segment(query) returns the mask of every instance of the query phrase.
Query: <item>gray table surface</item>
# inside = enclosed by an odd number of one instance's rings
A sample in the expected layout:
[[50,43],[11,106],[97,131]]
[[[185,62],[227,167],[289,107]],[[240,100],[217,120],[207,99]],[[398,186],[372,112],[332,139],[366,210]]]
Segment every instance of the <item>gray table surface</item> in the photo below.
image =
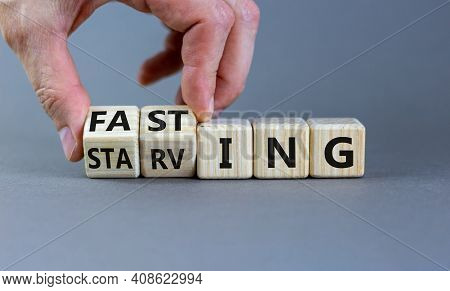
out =
[[[70,164],[66,162],[51,123],[40,109],[19,63],[2,40],[0,47],[0,270],[138,270],[441,270],[450,268],[450,111],[450,4],[437,9],[444,0],[412,1],[333,1],[261,0],[262,20],[254,63],[246,91],[230,110],[244,112],[264,112],[293,93],[297,94],[272,110],[317,116],[350,116],[359,118],[367,127],[367,174],[363,179],[205,181],[186,179],[91,180],[85,177],[82,163]],[[124,78],[122,74],[133,77],[141,61],[158,50],[166,32],[154,18],[139,14],[118,3],[104,7],[71,38],[73,54],[94,105],[127,104],[142,106],[163,103],[153,93]],[[149,88],[169,101],[176,92],[179,75]]]

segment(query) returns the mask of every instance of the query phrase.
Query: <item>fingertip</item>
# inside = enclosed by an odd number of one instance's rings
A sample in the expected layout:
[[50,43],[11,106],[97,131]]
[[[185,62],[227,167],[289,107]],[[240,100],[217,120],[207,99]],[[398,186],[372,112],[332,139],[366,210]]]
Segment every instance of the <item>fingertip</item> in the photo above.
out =
[[144,86],[149,85],[150,81],[150,79],[147,72],[145,71],[141,68],[139,72],[137,77],[137,81],[142,85]]
[[82,158],[83,160],[84,154],[82,142],[80,143],[78,143],[74,151],[73,151],[71,156],[68,160],[71,162],[79,162]]
[[171,75],[177,72],[182,66],[182,61],[179,52],[165,50],[150,58],[143,63],[139,71],[137,79],[141,85],[149,85],[163,78]]
[[200,122],[206,122],[212,119],[213,115],[213,112],[202,112],[200,113],[196,113],[197,120]]
[[199,122],[206,122],[210,120],[213,117],[214,113],[214,100],[215,99],[211,98],[207,107],[203,110],[198,111],[196,112],[196,116]]
[[[79,143],[76,139],[75,136],[72,131],[69,127],[64,127],[58,131],[58,133],[65,156],[68,161],[76,162],[82,159],[82,154],[80,155]],[[81,151],[82,152],[82,148]]]
[[194,112],[199,122],[203,122],[208,121],[212,117],[214,110],[214,100],[215,84],[216,82],[214,73],[208,73],[206,69],[187,66],[184,66],[181,83],[183,96],[182,97],[184,101]]
[[84,126],[90,105],[90,101],[86,91],[81,86],[79,91],[73,90],[72,98],[67,99],[67,101],[61,109],[61,113],[54,117],[54,121],[58,129],[58,132],[66,159],[72,162],[78,162],[84,157],[83,144],[83,136]]

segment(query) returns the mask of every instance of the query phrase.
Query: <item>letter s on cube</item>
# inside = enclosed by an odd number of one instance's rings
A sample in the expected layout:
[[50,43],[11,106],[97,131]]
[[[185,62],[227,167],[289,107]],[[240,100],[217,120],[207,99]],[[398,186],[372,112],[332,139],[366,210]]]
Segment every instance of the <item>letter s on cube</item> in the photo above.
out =
[[141,172],[144,177],[193,177],[196,172],[196,131],[197,121],[193,111],[186,106],[146,106],[141,109],[140,134],[140,152]]
[[361,177],[364,175],[365,161],[365,128],[357,119],[351,118],[314,118],[307,120],[310,127],[310,176],[318,178],[332,178]]
[[140,174],[139,151],[139,120],[140,112],[137,106],[92,106],[89,110],[84,129],[83,141],[85,160],[85,167],[87,176],[91,178],[137,178]]

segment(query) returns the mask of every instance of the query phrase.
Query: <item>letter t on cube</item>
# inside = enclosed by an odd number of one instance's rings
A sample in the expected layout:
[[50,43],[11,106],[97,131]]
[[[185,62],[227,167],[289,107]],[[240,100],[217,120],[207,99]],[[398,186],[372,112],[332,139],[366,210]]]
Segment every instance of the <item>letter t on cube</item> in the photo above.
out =
[[92,106],[89,110],[86,122],[85,123],[83,140],[85,160],[85,167],[87,176],[91,178],[134,178],[138,177],[140,173],[139,156],[139,109],[134,106]]
[[308,120],[310,128],[310,176],[320,178],[333,178],[360,177],[364,175],[365,159],[365,128],[357,119],[351,118],[313,118]]

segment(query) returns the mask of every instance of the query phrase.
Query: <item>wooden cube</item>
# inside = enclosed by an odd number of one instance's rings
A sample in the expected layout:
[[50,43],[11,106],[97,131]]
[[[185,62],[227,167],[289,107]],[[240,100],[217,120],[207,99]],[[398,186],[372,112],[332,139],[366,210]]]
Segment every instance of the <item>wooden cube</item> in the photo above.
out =
[[265,118],[261,119],[257,119],[253,121],[254,141],[254,177],[264,179],[281,179],[306,178],[309,173],[309,127],[305,121],[301,118]]
[[90,108],[85,124],[83,141],[85,160],[85,167],[87,176],[91,178],[134,178],[138,177],[140,173],[139,156],[139,109],[134,106],[94,106]]
[[198,153],[197,160],[197,174],[200,179],[247,179],[252,177],[253,171],[253,145],[252,126],[248,120],[232,119],[219,119],[199,124],[197,128]]
[[144,177],[191,177],[195,175],[196,171],[196,131],[197,121],[193,112],[186,106],[148,106],[141,109],[140,136],[141,172]]
[[365,128],[357,119],[351,118],[315,118],[307,120],[310,127],[310,175],[314,177],[321,178],[356,177],[360,177],[364,175],[365,159]]

